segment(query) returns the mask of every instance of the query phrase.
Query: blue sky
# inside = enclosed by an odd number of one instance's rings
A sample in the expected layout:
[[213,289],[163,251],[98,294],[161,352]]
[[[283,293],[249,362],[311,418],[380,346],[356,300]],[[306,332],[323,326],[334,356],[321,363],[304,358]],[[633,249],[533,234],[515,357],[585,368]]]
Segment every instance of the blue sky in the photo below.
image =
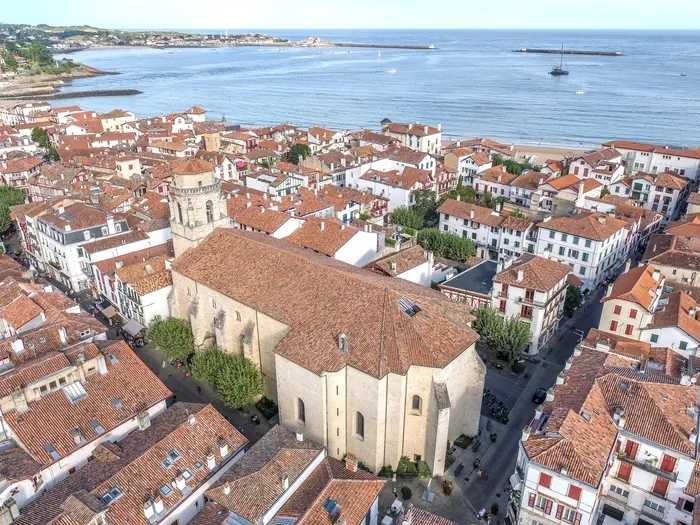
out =
[[578,29],[700,29],[700,0],[593,0],[352,0],[348,1],[310,0],[187,0],[36,0],[30,1],[4,0],[0,21],[14,23],[45,23],[53,25],[85,24],[109,28],[195,28],[199,29],[226,28],[304,28],[423,28],[428,29],[451,28]]

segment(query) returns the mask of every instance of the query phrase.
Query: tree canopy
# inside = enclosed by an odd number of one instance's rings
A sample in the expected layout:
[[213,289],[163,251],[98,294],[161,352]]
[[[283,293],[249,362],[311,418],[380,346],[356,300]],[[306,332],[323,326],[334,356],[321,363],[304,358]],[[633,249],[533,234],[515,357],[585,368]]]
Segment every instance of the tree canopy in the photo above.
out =
[[505,168],[507,172],[515,175],[519,175],[528,170],[533,170],[534,166],[528,162],[518,162],[514,160],[510,159],[506,159],[500,155],[493,155],[492,160],[493,166],[497,166],[501,165]]
[[412,208],[409,208],[405,206],[398,206],[391,214],[391,220],[392,224],[399,225],[417,230],[423,228],[425,224],[422,215]]
[[568,317],[572,317],[575,310],[581,306],[582,302],[582,293],[579,287],[572,285],[568,285],[565,298],[564,308],[564,312]]
[[472,328],[480,335],[482,341],[489,347],[505,354],[511,360],[521,353],[531,339],[530,325],[520,320],[517,316],[503,317],[491,307],[485,306],[473,311],[476,318],[472,324]]
[[287,155],[287,160],[291,163],[298,165],[303,159],[311,156],[311,150],[309,146],[305,144],[294,144],[290,149]]
[[193,354],[195,349],[194,342],[194,336],[189,323],[185,320],[172,317],[164,320],[157,315],[148,326],[148,338],[159,348],[165,352],[167,357],[172,360],[187,361],[189,357]]
[[48,133],[45,129],[39,126],[37,126],[32,129],[31,136],[32,140],[38,145],[47,151],[51,147],[50,140]]
[[255,364],[250,359],[226,353],[217,347],[212,347],[201,352],[195,357],[192,369],[193,374],[197,379],[209,381],[215,386],[225,405],[234,408],[241,408],[263,394],[265,386],[263,375]]
[[6,186],[0,186],[0,233],[4,233],[9,229],[12,224],[12,221],[10,213],[10,207],[23,203],[25,199],[24,193],[19,189]]
[[474,243],[469,239],[433,228],[419,230],[417,237],[417,242],[425,249],[432,252],[437,256],[458,261],[464,261],[472,256],[476,255],[476,248]]

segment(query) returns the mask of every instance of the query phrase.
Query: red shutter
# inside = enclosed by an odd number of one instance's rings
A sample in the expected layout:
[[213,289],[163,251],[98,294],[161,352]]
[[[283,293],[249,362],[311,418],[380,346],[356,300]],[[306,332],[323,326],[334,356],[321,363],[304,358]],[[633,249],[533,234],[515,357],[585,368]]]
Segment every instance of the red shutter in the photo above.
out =
[[675,508],[679,510],[681,510],[682,509],[685,502],[685,501],[683,498],[679,498],[676,503]]
[[637,313],[639,312],[635,309],[631,309],[630,312],[630,318],[635,319],[637,318]]
[[569,497],[576,500],[580,500],[581,492],[581,488],[577,487],[573,485],[569,485],[568,493],[568,497]]
[[561,505],[557,505],[556,514],[556,519],[561,520],[563,512],[564,507]]
[[616,321],[611,321],[610,330],[612,332],[616,332],[617,330],[618,322]]
[[549,515],[551,513],[553,502],[550,500],[546,500],[545,514]]
[[621,314],[621,307],[620,305],[616,305],[614,308],[614,314],[617,315]]
[[581,520],[582,514],[577,512],[576,514],[575,512],[574,525],[579,525]]
[[627,440],[625,447],[625,452],[628,457],[632,459],[635,459],[637,454],[639,445],[635,442],[630,440]]
[[619,468],[617,477],[626,481],[629,481],[631,472],[632,470],[632,466],[628,463],[623,463],[625,462],[621,463]]
[[667,478],[657,477],[654,485],[652,491],[655,494],[663,498],[665,498],[668,489],[669,481]]
[[615,451],[616,455],[620,450],[621,446],[621,442],[619,439],[616,443],[615,447]]
[[676,464],[677,459],[675,457],[664,454],[660,468],[665,471],[671,473],[673,472]]
[[529,507],[533,507],[535,502],[536,497],[535,493],[530,493],[528,499],[528,505]]
[[632,335],[633,331],[633,325],[627,325],[625,330],[625,334],[628,335]]
[[539,485],[543,486],[547,488],[550,488],[552,479],[551,476],[540,472]]

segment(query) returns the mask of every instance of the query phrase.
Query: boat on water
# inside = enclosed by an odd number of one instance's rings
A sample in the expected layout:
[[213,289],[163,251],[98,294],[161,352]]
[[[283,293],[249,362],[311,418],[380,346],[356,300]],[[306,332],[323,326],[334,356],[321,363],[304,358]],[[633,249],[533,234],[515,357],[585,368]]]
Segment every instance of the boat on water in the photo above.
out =
[[564,49],[562,44],[562,51],[560,55],[560,66],[554,67],[549,73],[550,75],[557,76],[562,76],[569,75],[569,71],[563,68],[563,53]]
[[429,49],[435,49],[435,46],[431,44],[431,45],[428,46]]
[[587,93],[582,89],[580,89],[575,91],[575,95],[584,95]]
[[388,71],[388,73],[393,74],[394,74],[398,71],[396,69],[392,68],[391,67]]
[[687,75],[687,73],[683,72],[681,73],[680,74],[681,77],[686,77]]
[[381,59],[381,52],[378,52],[378,58]]

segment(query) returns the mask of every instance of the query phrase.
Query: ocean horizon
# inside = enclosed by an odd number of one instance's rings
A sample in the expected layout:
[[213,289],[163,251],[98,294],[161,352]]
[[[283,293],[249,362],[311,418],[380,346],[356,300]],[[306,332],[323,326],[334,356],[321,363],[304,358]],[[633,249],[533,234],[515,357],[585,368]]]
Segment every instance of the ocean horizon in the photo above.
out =
[[[197,104],[208,111],[207,118],[249,125],[266,125],[289,122],[302,126],[319,125],[337,129],[377,128],[384,117],[403,122],[441,123],[446,137],[486,136],[507,142],[561,146],[594,146],[611,139],[626,139],[692,147],[700,146],[700,64],[688,58],[700,55],[700,31],[640,30],[492,30],[480,29],[416,30],[228,29],[229,34],[263,33],[296,41],[312,36],[335,42],[436,46],[434,50],[343,48],[262,48],[254,47],[144,49],[140,48],[82,51],[67,56],[102,70],[122,73],[118,75],[75,80],[60,90],[66,92],[99,89],[138,89],[144,93],[136,96],[63,99],[60,104],[75,104],[102,112],[118,107],[132,110],[140,117],[173,113]],[[559,62],[559,55],[515,53],[520,47],[559,49],[563,44],[566,49],[620,51],[623,57],[564,55],[568,77],[553,77],[548,71]],[[224,29],[171,29],[177,31],[207,34],[220,33]]]

